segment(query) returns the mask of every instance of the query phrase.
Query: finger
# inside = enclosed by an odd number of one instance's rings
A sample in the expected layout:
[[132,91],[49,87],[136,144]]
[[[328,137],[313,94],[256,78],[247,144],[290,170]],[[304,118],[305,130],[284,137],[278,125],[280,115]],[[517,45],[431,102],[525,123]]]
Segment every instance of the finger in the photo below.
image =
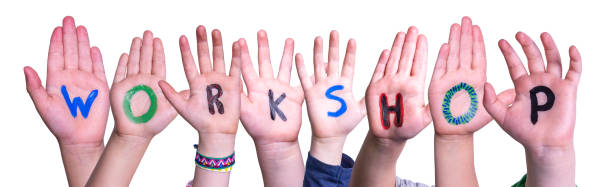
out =
[[386,49],[382,51],[377,64],[374,71],[370,84],[371,84],[382,78],[384,76],[384,72],[386,68],[387,67],[385,67],[390,57],[390,51]]
[[342,69],[341,76],[347,78],[347,79],[352,81],[353,80],[354,70],[356,55],[356,41],[353,39],[349,39],[346,50],[343,64]]
[[24,66],[24,73],[26,80],[26,89],[35,105],[38,110],[40,106],[41,105],[48,104],[48,97],[49,97],[45,89],[42,85],[41,81],[36,71],[27,65],[25,68]]
[[62,30],[63,32],[63,44],[64,56],[65,60],[64,61],[64,65],[65,69],[75,70],[78,69],[78,56],[77,37],[75,25],[74,20],[71,16],[64,17]]
[[77,40],[79,61],[78,66],[79,66],[79,70],[87,72],[91,72],[93,71],[91,55],[90,50],[91,52],[90,44],[88,36],[88,32],[84,26],[80,26],[76,28],[77,36]]
[[291,75],[292,63],[294,51],[294,43],[293,39],[289,38],[285,40],[285,45],[283,55],[281,59],[278,75],[277,74],[277,79],[283,82],[289,83],[290,81]]
[[472,21],[468,16],[462,18],[461,29],[460,48],[459,53],[460,57],[460,62],[459,64],[460,68],[471,68],[472,61],[473,45],[473,44]]
[[552,37],[549,33],[544,32],[540,35],[541,39],[544,48],[547,61],[547,68],[546,72],[550,73],[560,78],[562,77],[562,64],[560,55],[556,45]]
[[232,47],[232,56],[230,69],[229,76],[232,77],[240,77],[240,46],[238,42],[233,42]]
[[446,61],[447,67],[447,72],[449,71],[453,71],[459,68],[459,62],[460,42],[460,25],[455,23],[451,27],[449,37],[449,54]]
[[418,78],[423,81],[427,78],[425,78],[427,71],[427,66],[428,46],[426,37],[423,35],[418,35],[418,40],[416,44],[416,51],[414,57],[414,62],[413,62],[411,71],[410,75],[413,76],[418,77]]
[[579,80],[581,75],[582,69],[581,55],[580,54],[578,50],[575,46],[571,46],[569,50],[570,60],[570,64],[569,69],[566,75],[566,80],[569,80],[573,82],[578,83]]
[[125,79],[127,75],[127,71],[128,59],[129,58],[128,54],[124,53],[120,56],[120,57],[115,74],[114,78],[113,83],[117,83]]
[[528,62],[528,66],[530,74],[533,73],[541,73],[545,72],[544,64],[543,61],[542,56],[539,50],[534,41],[525,34],[521,32],[517,32],[516,37],[517,41],[521,44],[523,50],[527,57]]
[[128,60],[127,69],[128,75],[134,75],[138,74],[139,70],[140,50],[142,45],[142,41],[140,38],[136,37],[137,38],[134,38],[132,42]]
[[391,76],[396,74],[397,72],[399,60],[401,54],[403,42],[404,42],[406,34],[403,32],[399,32],[396,36],[393,44],[391,49],[389,61],[386,66],[385,75],[386,76]]
[[330,34],[329,43],[328,60],[328,64],[327,68],[328,76],[338,76],[339,60],[339,35],[337,31],[333,30]]
[[50,41],[49,51],[48,53],[47,74],[50,75],[52,71],[53,72],[59,71],[64,69],[64,63],[63,40],[62,27],[56,27],[53,32]]
[[153,33],[148,30],[144,32],[143,37],[141,51],[141,56],[139,62],[139,73],[142,74],[151,74],[153,53]]
[[220,73],[225,74],[225,67],[224,58],[223,45],[221,32],[216,29],[212,31],[213,45],[213,70],[216,72]]
[[247,89],[247,91],[253,91],[254,88],[257,81],[257,74],[254,69],[248,49],[248,47],[245,40],[240,38],[239,42],[240,48],[240,54],[241,70],[242,76],[246,85]]
[[322,80],[326,78],[326,67],[323,57],[323,42],[321,37],[317,36],[315,39],[314,44],[313,54],[314,64],[315,78],[316,82],[322,81]]
[[299,53],[298,52],[295,56],[295,61],[299,79],[303,89],[305,91],[311,88],[313,84],[311,81],[305,66],[303,58],[301,54]]
[[484,93],[485,91],[483,104],[487,112],[496,120],[498,124],[502,125],[504,122],[505,115],[507,111],[508,105],[503,105],[506,103],[504,103],[496,96],[495,91],[493,87],[490,83],[486,83]]
[[479,26],[475,25],[474,25],[472,30],[473,34],[473,48],[472,55],[473,59],[471,64],[471,68],[474,69],[482,69],[486,70],[486,55],[484,41],[483,35],[481,30]]
[[190,48],[187,38],[184,35],[180,37],[179,42],[179,48],[180,46],[182,60],[185,73],[187,79],[191,86],[191,81],[196,78],[197,75],[198,77],[198,74],[192,54]]
[[209,48],[207,38],[207,32],[205,27],[201,25],[199,26],[198,26],[196,30],[197,42],[197,47],[199,66],[200,73],[204,73],[212,71],[211,61],[209,52]]
[[441,78],[446,73],[447,65],[447,61],[446,63],[449,53],[449,45],[446,43],[444,43],[440,48],[437,59],[435,65],[432,77],[432,80],[437,80]]
[[419,37],[418,30],[416,27],[412,26],[408,29],[407,33],[406,38],[404,41],[400,58],[399,62],[399,66],[398,73],[402,74],[403,75],[410,75],[411,69],[413,65],[413,62],[415,55],[418,37]]
[[159,77],[163,80],[165,80],[166,76],[166,72],[165,55],[164,49],[162,41],[158,38],[154,38],[153,43],[153,57],[152,74]]
[[93,67],[93,72],[96,77],[106,83],[106,78],[105,73],[104,66],[101,53],[98,47],[92,47],[90,50],[91,55],[91,59]]
[[259,73],[261,78],[266,78],[273,79],[273,71],[272,66],[270,60],[270,54],[268,40],[266,32],[264,30],[260,30],[258,33],[258,53]]
[[528,75],[522,63],[514,50],[507,41],[502,39],[498,43],[500,49],[504,57],[508,67],[510,75],[512,79],[516,86],[516,82],[520,77]]
[[158,84],[162,91],[165,97],[170,103],[176,109],[178,113],[183,114],[184,110],[185,109],[187,104],[187,100],[185,98],[185,93],[177,93],[174,88],[165,81],[161,79],[158,83]]

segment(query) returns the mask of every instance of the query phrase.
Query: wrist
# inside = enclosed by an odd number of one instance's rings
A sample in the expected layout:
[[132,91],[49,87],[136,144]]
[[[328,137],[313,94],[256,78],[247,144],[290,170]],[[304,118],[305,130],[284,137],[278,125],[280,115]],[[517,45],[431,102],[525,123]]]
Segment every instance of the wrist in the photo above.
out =
[[233,153],[234,153],[235,139],[235,134],[211,133],[199,133],[199,137],[198,150],[199,153],[208,157],[225,157]]
[[152,137],[147,137],[135,135],[125,134],[120,133],[116,131],[113,131],[109,140],[109,142],[112,140],[117,143],[124,146],[133,147],[148,147],[149,144],[152,139]]
[[441,134],[435,133],[434,137],[436,141],[438,141],[442,143],[458,143],[473,142],[473,133],[456,135]]
[[370,150],[374,150],[374,152],[378,155],[383,155],[387,158],[383,159],[393,161],[393,163],[395,163],[399,157],[405,145],[406,140],[397,140],[385,138],[380,138],[376,137],[370,132],[368,132],[368,134],[366,138],[366,142],[368,142],[368,145],[375,146]]
[[301,156],[298,140],[295,141],[285,142],[255,142],[255,145],[259,160],[262,161],[270,160],[275,161],[289,160],[297,156]]
[[527,186],[575,186],[575,153],[573,145],[558,147],[549,147],[531,148],[525,147],[525,150],[527,162]]
[[342,157],[342,152],[346,137],[347,136],[333,137],[325,137],[325,138],[313,136],[311,142],[310,154],[322,162],[331,165],[340,165]]
[[103,142],[89,143],[72,144],[68,144],[62,143],[60,140],[59,144],[60,150],[63,154],[67,154],[85,156],[91,155],[92,156],[99,157],[103,151],[104,150],[104,146]]

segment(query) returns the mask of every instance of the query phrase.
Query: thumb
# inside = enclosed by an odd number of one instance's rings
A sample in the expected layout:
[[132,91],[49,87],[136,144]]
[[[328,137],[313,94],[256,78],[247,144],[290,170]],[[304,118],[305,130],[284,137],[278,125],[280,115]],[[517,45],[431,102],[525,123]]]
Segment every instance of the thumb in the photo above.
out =
[[367,114],[366,96],[365,96],[363,97],[359,100],[359,104],[360,110],[359,110],[363,117],[364,116]]
[[39,106],[45,103],[47,103],[48,97],[49,97],[44,87],[42,86],[41,81],[36,71],[27,65],[25,68],[24,66],[24,71],[26,82],[26,89],[35,105],[36,108],[39,109]]
[[163,80],[159,80],[158,84],[162,90],[163,93],[166,98],[173,106],[177,111],[178,112],[182,114],[187,103],[186,99],[189,93],[185,91],[180,92],[182,93],[177,93],[172,86],[167,83],[167,82]]
[[483,104],[488,113],[498,122],[498,124],[502,125],[507,111],[508,104],[504,103],[505,102],[509,103],[508,99],[511,95],[513,99],[514,98],[514,94],[510,94],[510,92],[509,91],[505,91],[501,93],[500,93],[499,97],[495,94],[495,90],[491,84],[487,82],[485,85],[484,103]]
[[503,105],[507,107],[508,105],[512,104],[515,99],[516,93],[515,94],[515,89],[508,89],[504,91],[497,95],[497,98]]
[[432,122],[432,116],[430,106],[431,105],[427,104],[424,109],[425,111],[424,110],[424,115],[425,115],[423,119],[424,119],[424,124],[428,125],[428,124]]

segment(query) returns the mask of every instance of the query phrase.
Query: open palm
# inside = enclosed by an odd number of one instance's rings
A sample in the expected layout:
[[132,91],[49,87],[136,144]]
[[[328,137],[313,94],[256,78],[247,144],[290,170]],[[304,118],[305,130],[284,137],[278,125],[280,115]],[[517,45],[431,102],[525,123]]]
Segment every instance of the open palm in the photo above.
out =
[[116,131],[122,135],[129,135],[150,138],[162,131],[176,116],[177,113],[164,96],[158,84],[159,81],[165,79],[165,60],[163,47],[160,38],[153,38],[153,33],[149,31],[145,31],[142,39],[137,37],[133,39],[129,55],[123,54],[120,59],[116,72],[111,92],[111,102],[113,113],[116,123]]
[[[366,101],[370,130],[375,137],[402,141],[414,137],[431,122],[431,117],[424,102],[424,84],[426,72],[427,52],[427,44],[426,37],[418,34],[416,27],[410,27],[407,33],[401,32],[396,36],[390,53],[386,50],[382,53],[373,75],[369,86],[366,93]],[[384,96],[386,98],[388,107],[402,108],[402,111],[388,114],[388,125],[383,124],[382,100]],[[395,120],[397,115],[400,115],[400,124]],[[401,106],[395,103],[401,103]],[[402,99],[398,102],[397,99]]]
[[[237,42],[234,42],[232,54],[233,54],[229,77],[225,73],[225,65],[223,57],[223,50],[221,34],[217,29],[212,32],[213,54],[214,67],[212,67],[210,59],[206,29],[201,25],[196,31],[200,72],[197,69],[186,37],[182,35],[179,41],[182,55],[185,74],[189,83],[190,90],[188,99],[175,91],[170,85],[163,81],[159,84],[169,100],[179,113],[184,118],[197,130],[201,133],[213,133],[236,134],[238,125],[241,91],[239,58],[239,46]],[[218,100],[220,104],[212,100],[215,95],[219,95]],[[215,85],[219,85],[218,89]]]
[[[486,59],[484,43],[482,33],[479,27],[472,24],[470,18],[464,17],[461,25],[457,24],[452,24],[448,44],[443,44],[440,50],[430,85],[428,95],[436,133],[443,135],[459,135],[470,134],[478,130],[491,121],[492,119],[488,113],[484,109],[482,102],[483,98],[484,85],[486,81]],[[509,102],[513,96],[511,91],[507,91],[500,94],[501,101]]]
[[[485,89],[485,107],[503,129],[516,140],[528,148],[557,147],[572,145],[575,121],[577,88],[581,72],[581,57],[575,46],[569,48],[570,67],[564,80],[562,76],[562,64],[558,50],[551,36],[547,33],[542,33],[541,38],[548,63],[545,69],[542,56],[536,44],[526,34],[519,32],[515,37],[521,45],[528,59],[529,75],[525,69],[519,57],[507,41],[501,39],[499,46],[506,60],[511,77],[515,86],[516,96],[510,108],[508,103],[498,102],[500,98],[496,98],[494,88],[489,84]],[[540,86],[547,87],[554,94],[554,100],[543,92],[539,93],[535,88]],[[537,115],[534,123],[532,115],[535,106],[543,106],[549,100],[552,107],[535,111]],[[532,101],[532,90],[536,98]]]
[[[352,91],[353,73],[355,60],[356,42],[351,39],[348,43],[341,76],[338,71],[339,57],[339,38],[337,30],[330,32],[329,55],[328,63],[324,62],[322,38],[320,37],[315,38],[314,51],[315,82],[313,82],[307,71],[301,54],[296,54],[296,65],[303,90],[305,95],[309,118],[311,122],[314,136],[321,138],[336,137],[342,137],[347,135],[363,118],[365,114],[365,100],[357,101],[354,97]],[[344,107],[338,99],[331,99],[338,96],[344,103]],[[331,97],[326,97],[329,89]]]
[[[298,87],[292,87],[290,84],[290,78],[293,55],[294,44],[292,39],[286,39],[285,46],[277,78],[274,78],[270,61],[267,34],[263,30],[258,32],[259,72],[259,77],[253,67],[246,42],[243,38],[239,40],[241,60],[241,72],[248,91],[248,96],[243,91],[241,101],[241,110],[240,119],[247,131],[253,139],[259,142],[287,142],[296,141],[301,125],[302,118],[301,111],[304,98],[302,89]],[[279,110],[273,110],[271,103],[275,103],[280,102],[277,106]],[[273,102],[269,102],[271,96]]]
[[[109,91],[106,79],[100,51],[97,47],[90,47],[87,29],[83,26],[75,27],[74,19],[70,16],[63,19],[63,26],[55,28],[51,37],[47,67],[46,89],[42,86],[41,81],[36,72],[30,67],[24,68],[28,90],[37,110],[45,123],[61,144],[103,144],[103,138],[108,117],[109,105]],[[72,105],[79,103],[77,96],[81,98],[83,104],[79,107]],[[88,106],[87,98],[93,98],[93,102]]]

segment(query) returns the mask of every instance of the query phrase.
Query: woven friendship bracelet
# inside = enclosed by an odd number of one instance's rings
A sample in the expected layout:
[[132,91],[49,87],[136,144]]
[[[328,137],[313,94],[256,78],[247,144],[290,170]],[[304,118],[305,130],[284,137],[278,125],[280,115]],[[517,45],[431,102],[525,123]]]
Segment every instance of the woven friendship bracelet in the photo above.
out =
[[[219,158],[208,157],[203,155],[196,151],[196,155],[195,160],[196,165],[204,169],[211,171],[223,172],[227,172],[231,171],[232,168],[235,163],[235,152],[228,156],[227,157]],[[197,148],[196,144],[193,146]]]

